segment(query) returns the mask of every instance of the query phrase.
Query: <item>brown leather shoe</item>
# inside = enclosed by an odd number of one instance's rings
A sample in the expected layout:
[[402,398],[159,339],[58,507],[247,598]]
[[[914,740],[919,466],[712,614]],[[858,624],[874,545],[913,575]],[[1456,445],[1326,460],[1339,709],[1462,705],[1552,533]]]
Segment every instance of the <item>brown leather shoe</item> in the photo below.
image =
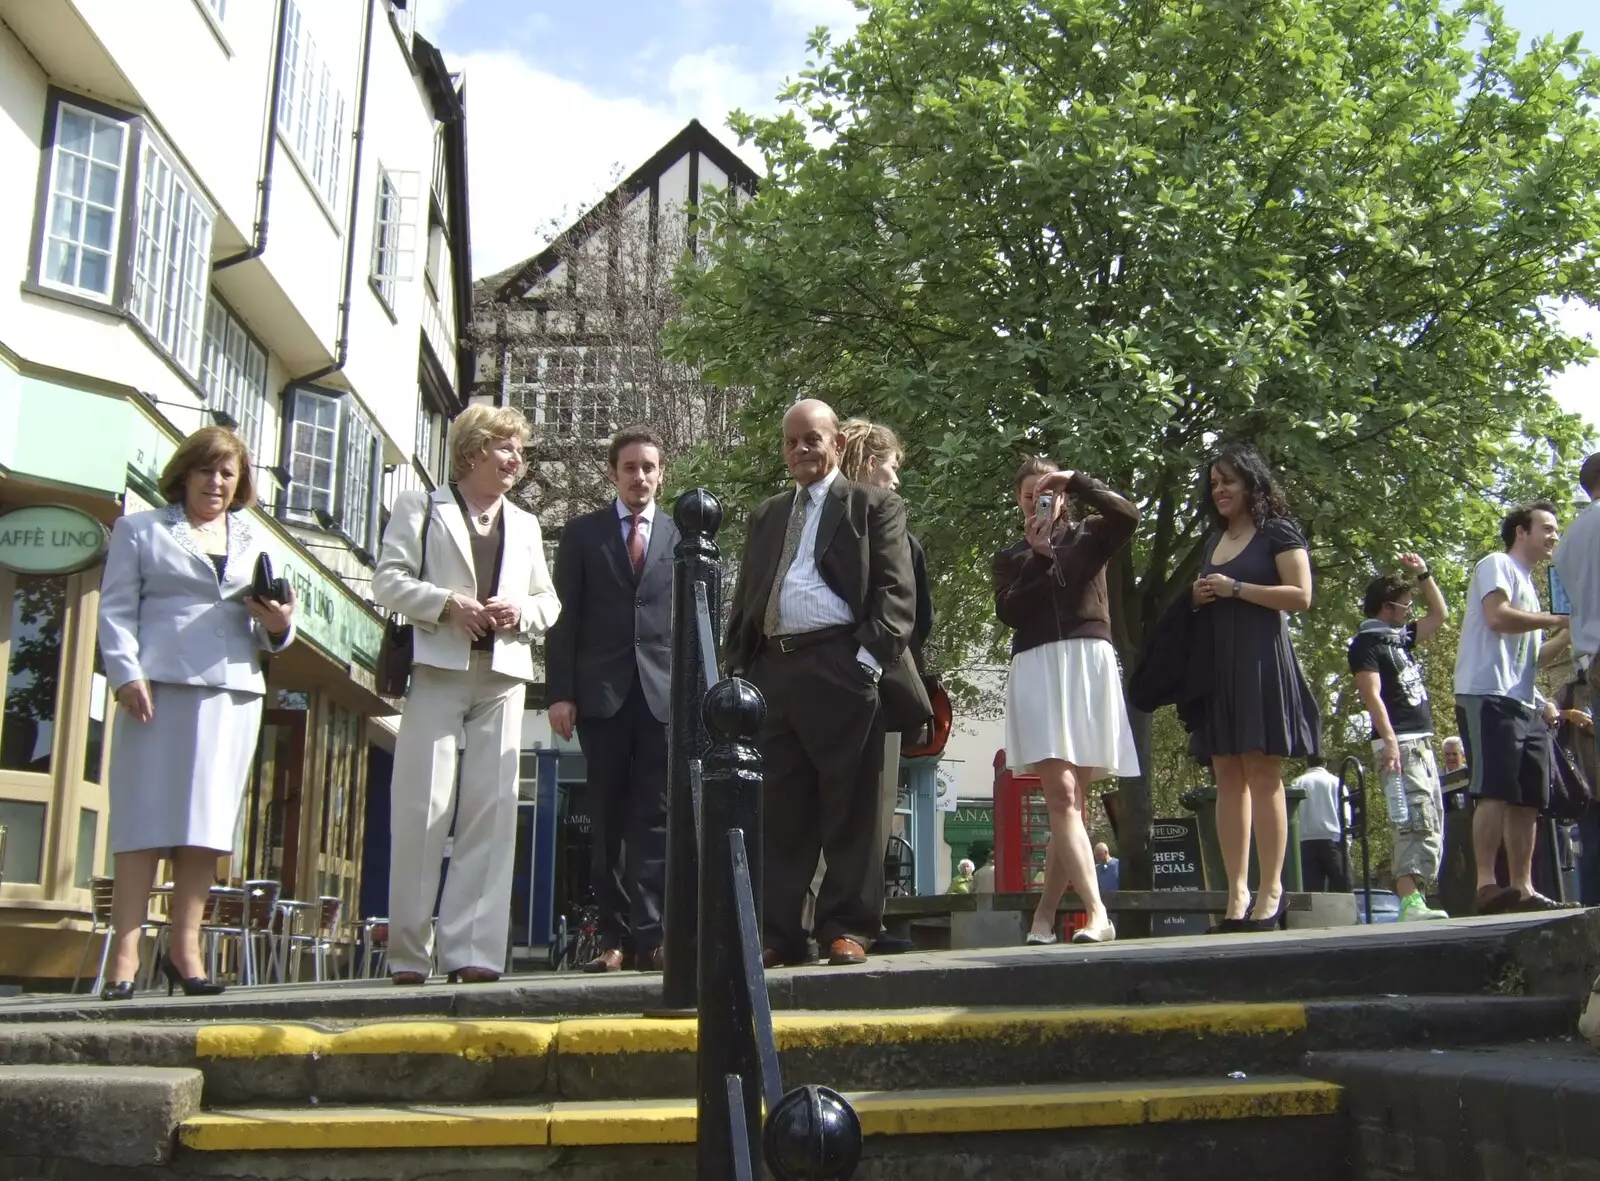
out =
[[665,964],[664,948],[658,947],[648,952],[636,953],[633,958],[633,964],[634,970],[642,972],[663,972]]
[[775,948],[764,948],[762,952],[762,963],[764,969],[769,970],[785,966],[784,958]]
[[498,981],[501,975],[498,971],[488,968],[468,966],[457,970],[449,974],[449,982],[454,983],[463,983],[467,984],[490,983]]
[[834,966],[855,965],[864,964],[867,960],[867,953],[861,945],[851,938],[838,938],[830,944],[829,964]]
[[582,971],[593,974],[618,972],[622,970],[624,957],[620,949],[613,948],[602,951],[598,956],[582,965]]
[[399,971],[391,973],[391,980],[393,985],[408,987],[425,985],[427,977],[424,973],[408,971]]

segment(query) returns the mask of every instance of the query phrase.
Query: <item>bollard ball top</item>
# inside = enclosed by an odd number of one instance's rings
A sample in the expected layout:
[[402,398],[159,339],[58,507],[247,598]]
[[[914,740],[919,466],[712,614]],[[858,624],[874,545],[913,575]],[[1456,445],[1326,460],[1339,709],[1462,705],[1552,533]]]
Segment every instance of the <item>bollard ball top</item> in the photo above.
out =
[[818,1086],[802,1086],[788,1092],[769,1112],[763,1131],[763,1155],[774,1175],[782,1181],[840,1181],[852,1177],[861,1157],[863,1136],[860,1120],[848,1101],[834,1090]]
[[720,681],[709,690],[704,699],[702,715],[707,728],[714,737],[732,741],[753,742],[759,734],[765,715],[765,702],[758,689],[750,682],[731,676]]
[[697,487],[683,493],[677,497],[673,511],[673,521],[684,536],[696,535],[715,536],[720,526],[723,515],[722,507],[717,497],[706,489]]

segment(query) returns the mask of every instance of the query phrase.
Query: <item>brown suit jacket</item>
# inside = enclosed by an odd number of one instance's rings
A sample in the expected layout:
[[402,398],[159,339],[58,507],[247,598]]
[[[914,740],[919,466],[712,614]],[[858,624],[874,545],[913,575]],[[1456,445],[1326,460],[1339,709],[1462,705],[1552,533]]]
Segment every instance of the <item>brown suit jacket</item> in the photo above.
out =
[[[879,688],[888,731],[902,731],[919,726],[932,714],[931,706],[908,649],[915,621],[915,580],[902,500],[891,491],[855,484],[839,475],[828,488],[818,524],[816,562],[823,581],[847,604],[855,620],[855,638],[883,667]],[[759,504],[748,518],[744,554],[734,592],[728,627],[727,662],[730,673],[741,674],[751,667],[764,639],[762,632],[766,607],[779,562],[795,492],[792,488]]]

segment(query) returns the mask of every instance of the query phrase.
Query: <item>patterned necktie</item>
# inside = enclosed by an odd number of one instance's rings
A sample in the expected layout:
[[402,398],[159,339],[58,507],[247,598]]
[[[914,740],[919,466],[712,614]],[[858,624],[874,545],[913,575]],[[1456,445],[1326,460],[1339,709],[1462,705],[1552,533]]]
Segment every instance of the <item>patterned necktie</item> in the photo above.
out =
[[805,521],[810,505],[810,495],[804,488],[797,493],[788,522],[779,563],[769,595],[764,618],[764,634],[770,636],[778,634],[779,620],[779,608],[782,586],[798,552],[799,544]]
[[646,553],[644,536],[640,525],[642,514],[631,514],[630,519],[630,528],[627,538],[627,552],[634,575],[637,579],[642,571]]

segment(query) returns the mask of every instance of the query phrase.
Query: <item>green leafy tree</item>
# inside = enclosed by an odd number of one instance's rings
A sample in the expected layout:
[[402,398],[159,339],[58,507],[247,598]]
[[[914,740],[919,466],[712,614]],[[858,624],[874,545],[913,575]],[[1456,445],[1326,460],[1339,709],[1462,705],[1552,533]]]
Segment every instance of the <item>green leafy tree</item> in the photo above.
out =
[[[1547,393],[1548,377],[1592,353],[1551,314],[1557,300],[1600,302],[1600,141],[1593,112],[1600,70],[1573,39],[1534,41],[1526,53],[1489,0],[875,0],[853,39],[836,47],[820,32],[779,116],[732,121],[764,154],[770,176],[753,201],[705,203],[698,255],[680,277],[686,301],[676,347],[717,382],[753,387],[742,447],[703,453],[676,474],[726,491],[734,514],[724,540],[737,544],[739,511],[780,485],[777,427],[784,404],[805,393],[892,424],[908,442],[906,494],[933,573],[945,668],[997,657],[987,578],[989,554],[1016,535],[1009,475],[1020,453],[1040,451],[1134,496],[1144,514],[1136,542],[1109,569],[1116,648],[1128,669],[1148,629],[1195,575],[1206,533],[1196,474],[1221,439],[1252,441],[1282,475],[1318,567],[1318,606],[1296,624],[1297,641],[1333,719],[1345,711],[1342,656],[1362,582],[1403,547],[1463,563],[1484,547],[1504,500],[1562,489],[1585,432]],[[1148,884],[1149,784],[1126,784],[1121,805],[1130,884]]]

